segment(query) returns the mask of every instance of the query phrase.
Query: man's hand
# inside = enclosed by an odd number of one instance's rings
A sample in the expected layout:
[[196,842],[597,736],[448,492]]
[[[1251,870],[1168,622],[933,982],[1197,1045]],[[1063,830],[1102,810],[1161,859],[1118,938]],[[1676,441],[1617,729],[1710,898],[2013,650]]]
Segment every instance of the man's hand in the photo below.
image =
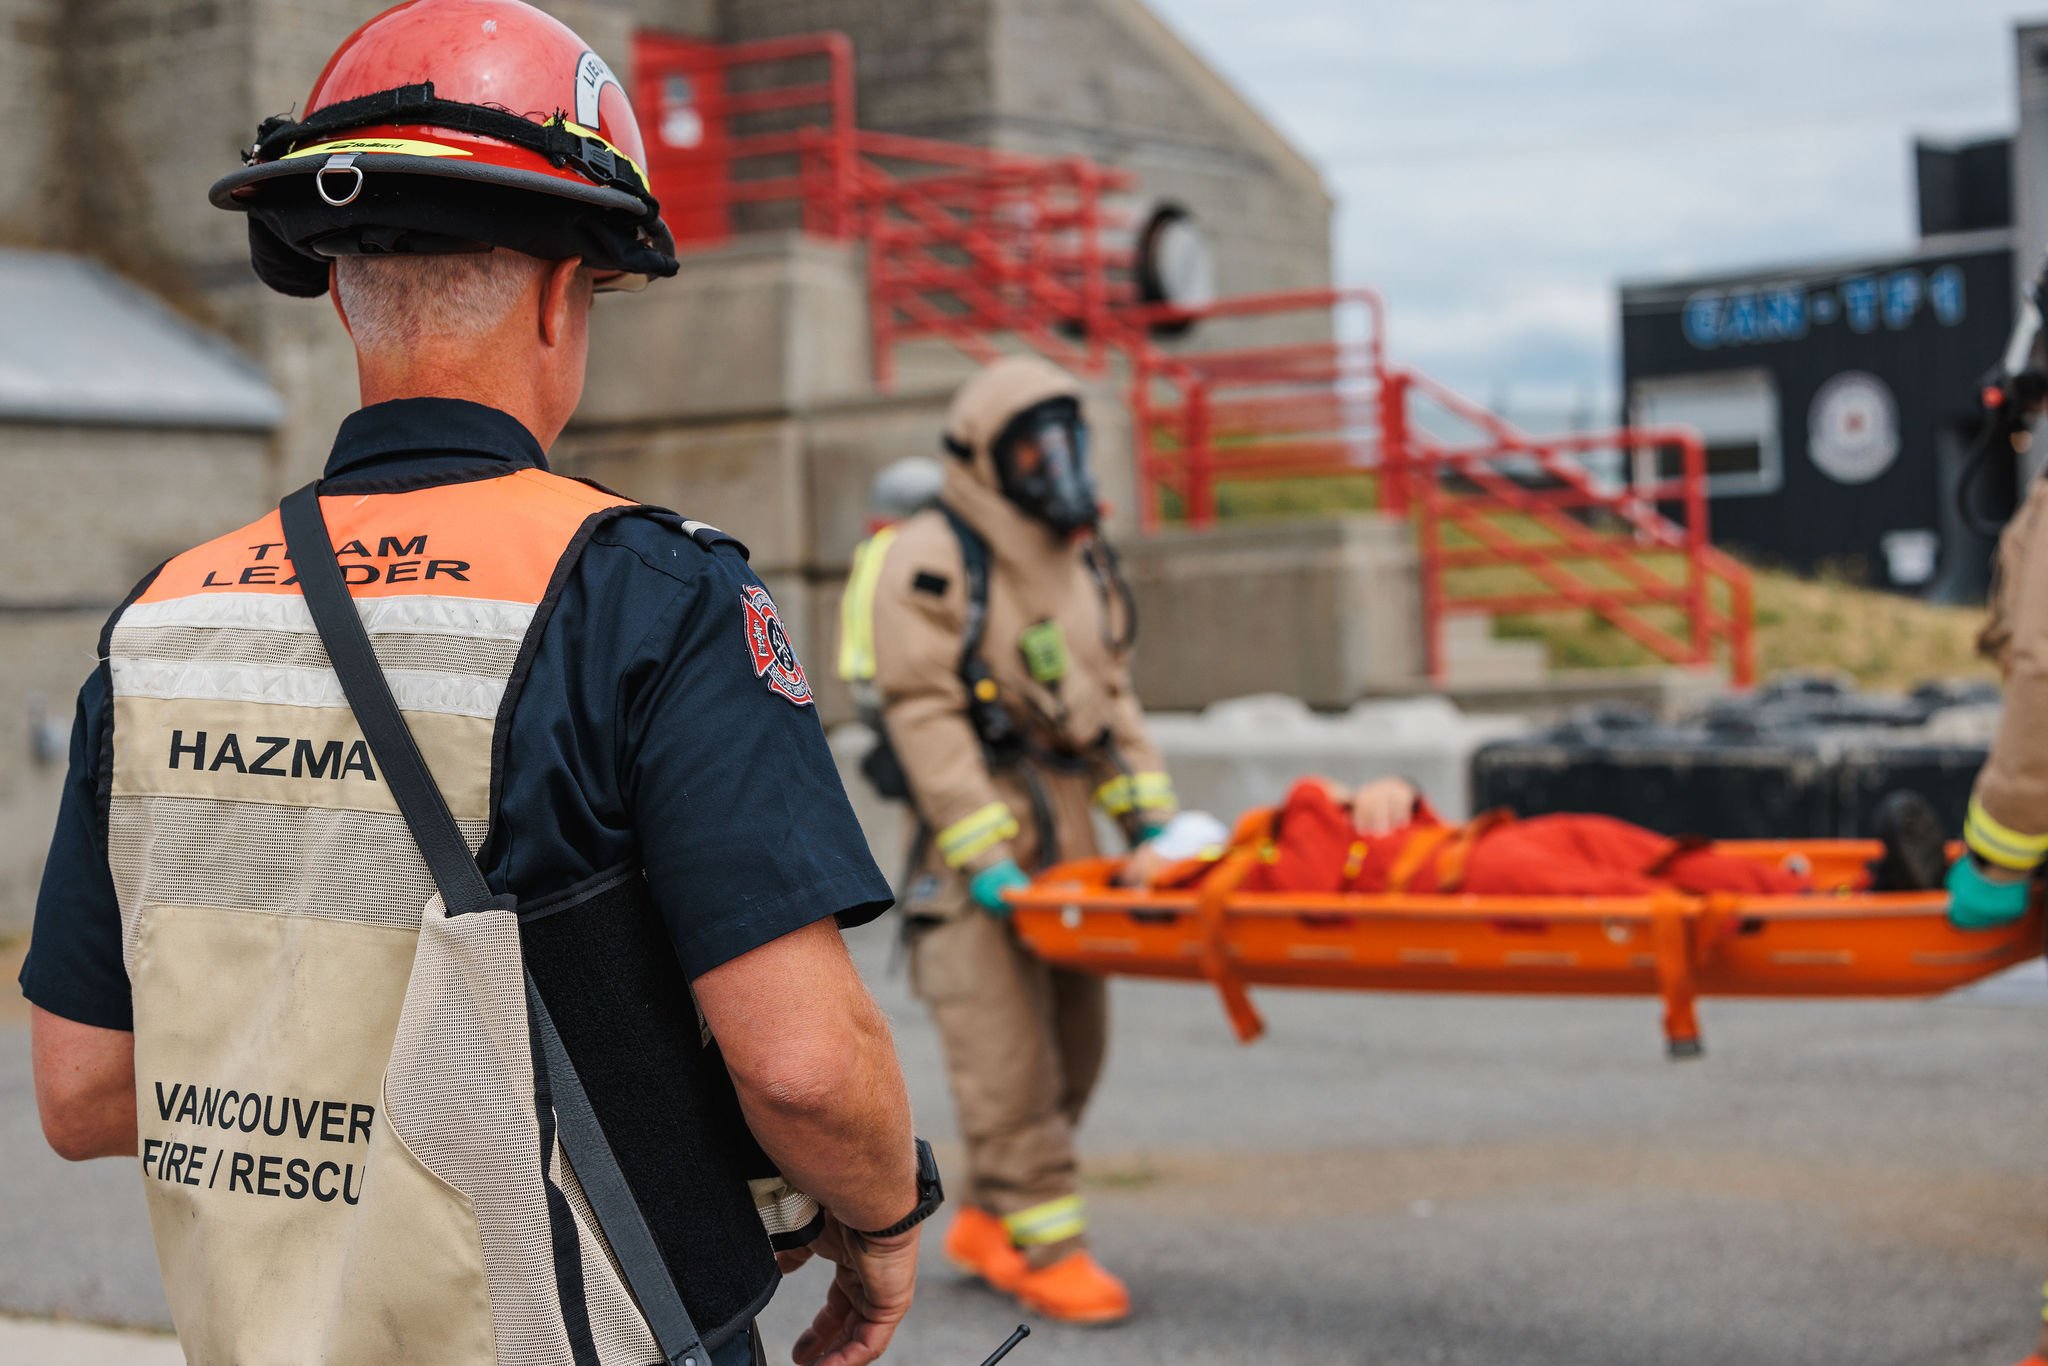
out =
[[1389,777],[1366,783],[1352,793],[1349,803],[1356,829],[1366,836],[1383,836],[1413,821],[1418,792],[1405,778]]
[[1965,854],[1952,865],[1946,883],[1950,898],[1948,918],[1958,929],[1973,930],[1997,928],[2018,920],[2025,914],[2029,895],[2028,874],[1981,864],[1973,855]]
[[785,1252],[779,1259],[785,1274],[814,1253],[837,1266],[824,1306],[795,1344],[792,1357],[797,1366],[864,1366],[881,1358],[911,1304],[915,1287],[920,1228],[884,1239],[864,1239],[827,1214],[823,1230],[801,1258]]
[[1030,880],[1014,859],[1006,859],[974,875],[970,882],[970,896],[983,910],[999,919],[1007,919],[1012,911],[1004,898],[1006,892],[1029,885]]

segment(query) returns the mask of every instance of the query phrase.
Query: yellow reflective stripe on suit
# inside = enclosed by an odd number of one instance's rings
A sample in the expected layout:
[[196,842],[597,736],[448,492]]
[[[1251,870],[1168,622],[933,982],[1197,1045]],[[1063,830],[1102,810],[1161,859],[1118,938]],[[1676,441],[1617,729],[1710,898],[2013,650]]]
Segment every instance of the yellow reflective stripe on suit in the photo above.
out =
[[1080,1196],[1072,1195],[1043,1203],[1004,1217],[1003,1222],[1013,1241],[1021,1247],[1051,1244],[1080,1236],[1086,1231],[1087,1223],[1084,1205]]
[[948,867],[959,867],[1018,834],[1020,826],[1006,803],[992,802],[940,831],[936,837],[937,848]]
[[847,682],[864,682],[874,678],[877,670],[874,636],[874,599],[886,553],[898,534],[894,526],[884,528],[858,545],[853,554],[847,586],[840,605],[840,644],[837,663],[838,677]]
[[2001,867],[2017,871],[2029,871],[2048,858],[2048,835],[2026,835],[2001,824],[1988,814],[1979,800],[1973,797],[1966,818],[1964,837],[1969,848],[1987,861]]
[[1103,784],[1095,794],[1096,803],[1110,816],[1122,816],[1134,810],[1172,810],[1177,804],[1171,779],[1165,772],[1150,771],[1129,775],[1120,775]]

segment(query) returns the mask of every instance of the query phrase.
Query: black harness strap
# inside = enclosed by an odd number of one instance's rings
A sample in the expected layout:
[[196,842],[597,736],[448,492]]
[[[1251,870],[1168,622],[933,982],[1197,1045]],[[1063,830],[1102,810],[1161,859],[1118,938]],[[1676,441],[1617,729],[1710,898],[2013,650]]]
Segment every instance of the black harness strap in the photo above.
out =
[[967,693],[967,717],[986,749],[998,756],[1014,748],[1021,735],[1013,717],[998,697],[993,674],[981,650],[986,634],[992,555],[986,540],[955,510],[941,501],[937,506],[960,544],[969,602],[956,669]]
[[[287,549],[310,613],[356,719],[428,867],[449,916],[510,906],[492,895],[397,704],[347,588],[319,506],[316,482],[285,497],[280,510]],[[589,1099],[530,975],[525,978],[528,1007],[541,1042],[560,1138],[625,1279],[669,1366],[708,1366],[709,1357],[590,1104]]]
[[381,124],[419,124],[495,138],[541,155],[557,166],[572,167],[592,183],[633,195],[645,205],[644,222],[656,220],[660,208],[645,185],[604,141],[572,132],[560,110],[547,122],[539,122],[504,109],[437,98],[431,81],[371,93],[325,107],[299,122],[282,115],[264,120],[244,161],[251,163],[275,160],[309,139]]

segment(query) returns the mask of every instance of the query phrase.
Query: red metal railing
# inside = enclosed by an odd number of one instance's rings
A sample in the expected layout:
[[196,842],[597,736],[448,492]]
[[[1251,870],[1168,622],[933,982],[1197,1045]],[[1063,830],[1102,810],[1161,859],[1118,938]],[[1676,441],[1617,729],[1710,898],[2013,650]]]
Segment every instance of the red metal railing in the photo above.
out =
[[651,179],[667,220],[682,247],[716,245],[741,231],[770,226],[798,227],[813,235],[843,240],[858,235],[859,176],[852,45],[844,34],[832,32],[736,44],[714,44],[642,31],[635,44],[634,101],[641,114]]
[[[1336,339],[1169,355],[1141,345],[1134,350],[1132,402],[1139,436],[1142,523],[1150,529],[1172,510],[1193,526],[1219,518],[1219,486],[1301,478],[1354,484],[1354,504],[1413,519],[1419,544],[1428,672],[1439,683],[1448,675],[1444,624],[1453,616],[1589,611],[1660,659],[1709,666],[1724,647],[1733,681],[1747,687],[1754,679],[1751,587],[1747,570],[1709,544],[1704,445],[1690,430],[1644,428],[1537,438],[1424,375],[1387,363],[1381,298],[1367,289],[1239,297],[1199,311],[1202,320],[1311,311],[1335,316]],[[1587,458],[1608,451],[1619,465],[1638,448],[1675,447],[1683,456],[1681,477],[1654,487],[1596,478]],[[1662,625],[1652,614],[1676,615],[1678,626]]]
[[843,34],[828,33],[725,46],[644,33],[636,45],[636,102],[646,114],[651,179],[681,246],[714,246],[751,227],[798,227],[814,236],[866,239],[876,382],[890,388],[897,343],[934,336],[983,361],[1000,353],[990,338],[1013,334],[1066,365],[1099,372],[1117,338],[1116,310],[1134,299],[1128,219],[1109,199],[1133,187],[1131,175],[1082,157],[1050,158],[860,129],[854,115],[852,47]]
[[[1441,622],[1453,614],[1493,616],[1588,610],[1651,653],[1670,662],[1707,667],[1725,644],[1732,681],[1747,688],[1755,677],[1752,588],[1748,570],[1710,545],[1704,443],[1691,429],[1630,429],[1535,438],[1424,375],[1395,371],[1388,404],[1403,409],[1399,425],[1406,439],[1396,461],[1416,507],[1429,671],[1438,680],[1446,673]],[[1605,451],[1621,462],[1644,447],[1674,447],[1682,454],[1681,477],[1650,486],[1599,480],[1586,458]],[[1461,444],[1437,437],[1415,411],[1417,400],[1437,404],[1447,416],[1478,429],[1479,440]],[[1452,588],[1449,577],[1461,571],[1496,571],[1516,569],[1531,586]],[[1682,623],[1677,634],[1644,614],[1670,608]],[[1457,531],[1468,544],[1447,546],[1445,531]]]
[[1010,334],[1069,367],[1099,372],[1119,337],[1115,308],[1132,296],[1116,285],[1118,271],[1128,274],[1129,249],[1110,240],[1126,223],[1106,198],[1133,185],[1130,175],[1081,158],[1029,157],[934,141],[862,132],[861,219],[867,237],[870,303],[877,382],[886,389],[893,381],[893,351],[899,342],[924,335],[945,340],[982,362],[1002,353],[993,338]]
[[[1704,667],[1724,648],[1737,685],[1754,678],[1749,574],[1708,542],[1703,447],[1691,432],[1630,430],[1538,438],[1420,374],[1387,363],[1381,298],[1370,290],[1314,291],[1228,298],[1178,318],[1291,329],[1298,339],[1201,351],[1155,346],[1148,330],[1161,314],[1136,302],[1129,219],[1115,199],[1133,189],[1132,176],[1081,157],[1041,157],[859,129],[855,116],[852,44],[830,33],[725,46],[643,34],[636,47],[635,102],[646,120],[650,175],[681,246],[716,245],[743,231],[782,227],[836,240],[865,240],[876,384],[890,388],[899,343],[934,337],[983,362],[1002,353],[1001,339],[1021,340],[1067,367],[1100,374],[1113,353],[1129,364],[1143,524],[1150,529],[1171,513],[1198,527],[1218,519],[1219,489],[1249,482],[1319,479],[1356,487],[1356,502],[1414,522],[1420,551],[1427,661],[1432,680],[1446,678],[1445,624],[1453,615],[1591,611],[1660,659]],[[1649,489],[1596,478],[1586,458],[1662,444],[1682,451],[1682,477]],[[1520,583],[1471,585],[1506,571]]]

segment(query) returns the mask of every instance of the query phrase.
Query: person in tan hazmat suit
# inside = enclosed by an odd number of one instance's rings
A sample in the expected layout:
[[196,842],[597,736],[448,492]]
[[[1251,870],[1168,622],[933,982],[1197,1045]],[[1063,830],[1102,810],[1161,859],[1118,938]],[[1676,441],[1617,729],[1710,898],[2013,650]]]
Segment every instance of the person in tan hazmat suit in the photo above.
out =
[[[2048,855],[2048,543],[2048,480],[2038,479],[2000,540],[1987,622],[1978,640],[1980,652],[1998,664],[2004,684],[2004,706],[1998,732],[1974,785],[1964,828],[1965,853],[1949,870],[1950,920],[1961,928],[1992,928],[2010,923],[2025,914],[2035,876]],[[2048,1309],[2034,1351],[2019,1366],[2048,1366]]]
[[920,827],[905,904],[915,985],[941,1032],[968,1161],[967,1200],[945,1241],[952,1261],[1046,1316],[1073,1322],[1111,1322],[1129,1314],[1129,1292],[1086,1251],[1086,1214],[1078,1189],[1074,1132],[1100,1071],[1106,1047],[1106,986],[1099,977],[1052,967],[1034,957],[1013,932],[1003,894],[1049,863],[1099,853],[1093,811],[1106,812],[1135,844],[1165,822],[1176,802],[1132,689],[1128,656],[1134,616],[1111,550],[1095,531],[1099,514],[1078,390],[1073,378],[1037,357],[1007,357],[985,368],[959,390],[947,420],[947,465],[939,504],[902,522],[877,576],[872,603],[874,664],[885,735],[904,773]]
[[2048,543],[2048,481],[2038,481],[2000,540],[1987,623],[1979,637],[1979,651],[1998,665],[2004,682],[2004,710],[1995,741],[1975,782],[1963,833],[1967,852],[1950,869],[1951,919],[1965,929],[2007,924],[2025,913],[2030,880],[2048,855]]

